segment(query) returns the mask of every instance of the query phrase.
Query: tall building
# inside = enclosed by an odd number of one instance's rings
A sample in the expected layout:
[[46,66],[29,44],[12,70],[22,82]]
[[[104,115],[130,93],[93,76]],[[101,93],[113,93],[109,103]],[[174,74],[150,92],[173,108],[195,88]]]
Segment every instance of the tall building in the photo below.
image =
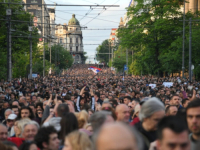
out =
[[[38,31],[41,36],[43,36],[43,30],[44,32],[44,36],[47,37],[50,35],[50,18],[48,9],[46,5],[43,6],[43,8],[42,8],[42,4],[45,4],[45,1],[43,0],[24,0],[22,1],[26,4],[30,4],[30,5],[27,5],[25,6],[25,10],[27,11],[34,16],[33,20],[34,24],[34,26],[38,28]],[[49,41],[47,40],[49,39],[45,38],[45,42]],[[43,39],[41,38],[38,40],[43,41]],[[33,4],[35,5],[31,5],[31,4]]]
[[55,7],[53,8],[48,8],[48,10],[50,18],[50,37],[49,37],[51,41],[51,46],[55,44],[56,43],[55,30],[56,26],[55,25]]
[[117,28],[112,28],[109,39],[111,41],[111,45],[112,47],[115,46],[118,40],[117,35],[116,37],[117,33]]
[[64,47],[64,48],[68,49],[67,46],[66,37],[67,29],[67,25],[65,22],[62,26],[61,24],[56,25],[55,32],[55,36],[57,39],[56,38],[56,43],[58,43]]
[[74,60],[74,64],[80,63],[84,63],[83,56],[83,45],[82,38],[83,40],[81,28],[79,21],[75,18],[75,14],[73,14],[71,19],[69,20],[66,33],[66,37],[67,49],[71,52],[69,53],[73,54]]

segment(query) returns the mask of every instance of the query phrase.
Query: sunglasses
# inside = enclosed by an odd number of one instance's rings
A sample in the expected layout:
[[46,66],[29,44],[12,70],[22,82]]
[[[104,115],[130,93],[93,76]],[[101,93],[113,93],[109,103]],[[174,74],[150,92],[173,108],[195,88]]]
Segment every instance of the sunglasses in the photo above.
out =
[[127,106],[130,108],[132,108],[132,106]]

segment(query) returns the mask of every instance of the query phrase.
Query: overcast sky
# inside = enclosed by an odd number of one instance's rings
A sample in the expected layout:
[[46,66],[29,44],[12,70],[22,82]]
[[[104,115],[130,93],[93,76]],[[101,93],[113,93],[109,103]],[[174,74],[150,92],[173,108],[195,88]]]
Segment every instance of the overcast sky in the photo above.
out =
[[[85,45],[88,44],[100,44],[106,39],[108,39],[111,31],[110,29],[113,28],[118,28],[119,23],[120,21],[120,17],[123,17],[126,12],[125,8],[128,7],[129,4],[131,0],[72,0],[45,0],[46,4],[53,4],[51,3],[55,2],[58,4],[68,4],[89,5],[93,5],[97,4],[102,5],[120,5],[120,7],[110,7],[105,10],[101,7],[97,7],[92,10],[88,7],[81,7],[57,6],[56,9],[56,23],[58,24],[62,24],[67,23],[68,25],[68,21],[72,18],[72,14],[75,14],[81,25],[81,26],[85,26],[89,29],[106,29],[108,30],[82,30],[83,32],[83,37],[84,51],[87,52],[87,56],[93,61],[94,60],[95,50],[98,45]],[[85,14],[88,13],[87,15]]]

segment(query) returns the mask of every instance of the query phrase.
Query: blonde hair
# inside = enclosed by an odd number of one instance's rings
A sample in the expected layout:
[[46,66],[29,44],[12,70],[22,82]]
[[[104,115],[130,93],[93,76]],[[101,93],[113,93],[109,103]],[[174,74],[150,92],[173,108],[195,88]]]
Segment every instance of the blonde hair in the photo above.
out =
[[89,116],[87,112],[88,111],[83,110],[78,113],[76,113],[76,115],[78,122],[79,129],[81,128],[85,128],[83,127],[87,124]]
[[20,133],[19,137],[22,137],[22,133],[24,126],[25,125],[30,122],[31,122],[31,120],[27,118],[23,119],[22,119],[16,122],[16,126],[17,126],[21,133]]
[[92,143],[89,138],[87,134],[79,131],[74,131],[72,132],[65,137],[65,140],[68,140],[73,150],[92,150]]

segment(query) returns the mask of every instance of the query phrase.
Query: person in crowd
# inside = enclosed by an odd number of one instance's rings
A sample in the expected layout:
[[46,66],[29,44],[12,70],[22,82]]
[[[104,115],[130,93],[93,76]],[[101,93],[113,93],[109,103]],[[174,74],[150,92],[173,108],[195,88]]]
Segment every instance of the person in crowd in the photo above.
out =
[[131,115],[132,119],[132,122],[129,124],[133,126],[134,125],[139,122],[140,122],[139,118],[139,114],[141,107],[139,104],[137,104],[134,109],[134,112],[132,116]]
[[179,111],[184,108],[181,106],[179,99],[180,101],[180,99],[179,95],[174,94],[170,99],[170,105],[176,105],[178,107],[178,111]]
[[24,143],[20,145],[19,150],[37,150],[37,146],[34,141],[30,141],[32,142],[24,142]]
[[12,104],[11,109],[14,113],[14,114],[18,116],[19,112],[19,107],[17,105],[13,105]]
[[149,98],[147,101],[142,104],[141,109],[139,113],[139,116],[140,122],[136,123],[134,126],[139,132],[142,137],[142,138],[144,141],[144,146],[145,144],[144,150],[148,150],[150,146],[150,143],[155,141],[157,138],[156,132],[157,128],[157,125],[160,120],[165,116],[165,108],[163,103],[157,98],[153,97],[154,98]]
[[23,106],[20,110],[20,111],[18,115],[18,119],[22,119],[20,118],[24,119],[22,118],[28,118],[32,120],[34,119],[34,115],[31,108],[27,106]]
[[4,141],[3,144],[8,147],[9,147],[13,150],[18,150],[18,147],[16,146],[17,145],[12,142],[8,141]]
[[52,126],[48,126],[46,127],[41,127],[38,131],[38,132],[35,137],[35,140],[34,140],[38,148],[42,149],[43,150],[58,150],[60,142],[60,140],[58,138],[58,134],[56,129]]
[[8,135],[10,138],[13,134],[11,131],[11,130],[13,127],[15,123],[17,117],[18,116],[14,114],[10,114],[8,117],[6,127],[7,125],[8,131]]
[[94,132],[98,130],[103,124],[111,122],[114,122],[114,120],[112,116],[112,113],[107,111],[100,111],[95,113],[90,117],[89,121],[91,124],[92,128]]
[[15,122],[14,127],[14,135],[13,133],[12,137],[20,137],[21,138],[22,137],[22,133],[24,126],[30,122],[31,120],[28,118],[23,118],[25,119],[18,120]]
[[63,149],[61,150],[92,150],[93,148],[92,142],[90,140],[87,134],[79,131],[75,131],[73,132],[72,132],[66,136]]
[[116,107],[116,109],[115,113],[116,111],[117,121],[121,121],[127,123],[129,123],[129,120],[130,114],[128,106],[125,104],[121,104]]
[[188,105],[190,101],[188,98],[186,98],[182,100],[182,104],[185,109]]
[[34,141],[34,137],[35,137],[38,131],[39,127],[38,123],[34,121],[30,121],[30,122],[24,125],[22,132],[22,139],[23,137],[25,141]]
[[198,145],[198,144],[197,140],[198,142],[200,139],[200,99],[198,98],[195,99],[189,103],[186,109],[186,118],[189,130],[191,131],[191,134],[189,136],[191,144],[191,150],[192,150],[196,149]]
[[167,106],[165,111],[166,115],[167,116],[176,115],[178,111],[178,109],[176,105],[170,105],[168,106]]
[[7,127],[3,124],[0,124],[0,141],[2,142],[7,140],[8,135],[8,131]]
[[116,122],[114,123],[110,123],[102,126],[102,128],[97,132],[93,135],[93,141],[95,148],[95,150],[118,150],[141,150],[143,149],[143,145],[142,140],[140,136],[134,128],[132,128],[125,124],[123,124],[120,122]]
[[123,102],[125,104],[128,106],[128,105],[131,101],[131,97],[129,96],[125,96]]
[[5,118],[6,119],[1,122],[5,125],[7,124],[7,120],[9,115],[15,113],[10,109],[6,109],[4,113]]
[[56,113],[55,111],[55,116],[54,118],[54,114],[50,114],[49,116],[43,124],[43,126],[54,126],[57,131],[60,131],[61,127],[60,126],[61,116],[62,118],[63,114],[69,112],[69,108],[67,104],[58,104],[57,110],[55,107]]
[[171,149],[177,150],[175,149],[182,150],[191,150],[190,147],[190,143],[188,133],[189,135],[189,132],[185,123],[182,119],[176,116],[166,116],[168,117],[164,117],[158,124],[158,127],[157,132],[158,138],[156,146],[158,150],[173,150]]
[[78,122],[76,116],[72,113],[68,112],[70,113],[65,113],[62,117],[61,121],[60,122],[61,129],[59,133],[59,139],[61,140],[61,144],[64,145],[65,136],[66,136],[70,133],[74,131],[79,129],[78,124]]
[[89,116],[87,112],[88,111],[83,110],[78,113],[76,113],[76,115],[78,122],[79,129],[84,128],[84,127],[88,122]]

